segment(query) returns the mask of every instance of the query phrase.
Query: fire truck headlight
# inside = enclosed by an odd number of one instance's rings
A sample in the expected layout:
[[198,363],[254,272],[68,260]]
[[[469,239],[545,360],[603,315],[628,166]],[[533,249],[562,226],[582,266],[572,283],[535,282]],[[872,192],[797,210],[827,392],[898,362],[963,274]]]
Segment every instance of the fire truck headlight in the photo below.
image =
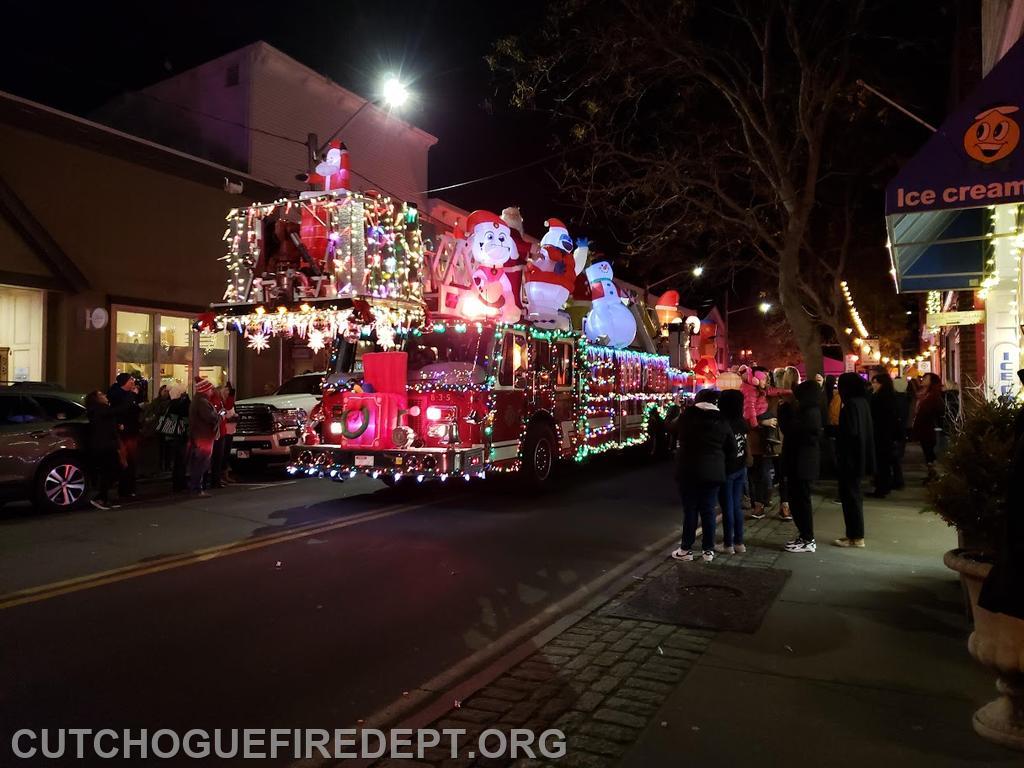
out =
[[426,410],[426,416],[427,420],[432,421],[439,421],[442,417],[442,411],[439,407],[435,406],[429,406]]
[[419,405],[412,405],[408,410],[409,415],[414,417],[418,417],[421,413],[421,409]]
[[339,435],[342,433],[343,425],[339,422],[331,422],[329,430],[332,435]]

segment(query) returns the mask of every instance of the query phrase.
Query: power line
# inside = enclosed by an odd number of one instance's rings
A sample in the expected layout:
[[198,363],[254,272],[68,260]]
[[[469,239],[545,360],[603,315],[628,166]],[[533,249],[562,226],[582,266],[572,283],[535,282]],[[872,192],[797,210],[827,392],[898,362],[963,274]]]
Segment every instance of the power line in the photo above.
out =
[[444,191],[469,185],[489,180],[513,173],[548,161],[560,157],[570,152],[575,148],[570,148],[558,152],[520,165],[519,166],[485,176],[449,185],[426,190],[420,193],[424,195]]
[[242,123],[224,118],[174,102],[166,100],[141,90],[131,92],[128,96],[140,96],[188,112],[227,124],[242,128],[248,131],[265,135],[300,145],[305,147],[307,141],[303,141],[262,129],[249,126]]

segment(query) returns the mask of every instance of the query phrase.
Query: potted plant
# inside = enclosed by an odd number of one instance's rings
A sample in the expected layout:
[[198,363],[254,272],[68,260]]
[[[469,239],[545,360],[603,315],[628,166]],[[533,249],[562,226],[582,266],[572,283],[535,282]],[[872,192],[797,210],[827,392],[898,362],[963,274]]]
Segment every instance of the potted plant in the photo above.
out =
[[978,400],[966,411],[959,429],[952,437],[947,451],[940,461],[941,473],[928,487],[927,493],[931,508],[959,532],[961,547],[945,553],[944,564],[960,574],[970,601],[975,628],[968,641],[969,651],[976,660],[996,671],[999,697],[974,713],[973,724],[977,733],[986,739],[1024,751],[1024,620],[1002,613],[995,613],[978,605],[978,599],[1004,535],[1011,464],[1015,441],[1015,422],[1021,407],[1019,402],[1002,398],[995,400]]

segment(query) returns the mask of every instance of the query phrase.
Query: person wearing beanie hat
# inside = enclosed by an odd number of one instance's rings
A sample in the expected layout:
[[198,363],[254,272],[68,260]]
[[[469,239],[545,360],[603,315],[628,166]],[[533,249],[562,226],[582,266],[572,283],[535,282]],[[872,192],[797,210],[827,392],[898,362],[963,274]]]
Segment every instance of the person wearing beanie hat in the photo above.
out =
[[214,385],[207,378],[196,376],[194,383],[195,396],[192,401],[189,412],[189,491],[195,495],[203,497],[210,496],[203,488],[204,477],[210,468],[214,443],[218,439],[221,417],[211,401]]

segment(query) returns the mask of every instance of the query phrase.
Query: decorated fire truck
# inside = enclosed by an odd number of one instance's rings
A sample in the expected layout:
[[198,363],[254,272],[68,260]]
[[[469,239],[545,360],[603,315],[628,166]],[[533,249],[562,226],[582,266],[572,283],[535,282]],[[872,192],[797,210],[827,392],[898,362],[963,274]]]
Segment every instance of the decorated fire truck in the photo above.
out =
[[320,166],[326,189],[233,211],[228,218],[228,288],[206,321],[211,327],[232,327],[257,353],[267,347],[270,336],[287,334],[315,351],[332,345],[331,369],[324,380],[321,404],[310,417],[302,444],[292,447],[291,474],[341,479],[363,474],[389,482],[483,478],[492,473],[518,473],[535,487],[549,482],[561,462],[580,462],[597,454],[641,445],[653,455],[666,452],[665,417],[685,378],[654,350],[637,304],[620,293],[607,261],[592,262],[586,242],[573,240],[562,222],[552,218],[540,243],[527,242],[517,210],[471,213],[461,231],[445,234],[425,251],[416,207],[370,192],[354,192],[332,181],[333,168]]

